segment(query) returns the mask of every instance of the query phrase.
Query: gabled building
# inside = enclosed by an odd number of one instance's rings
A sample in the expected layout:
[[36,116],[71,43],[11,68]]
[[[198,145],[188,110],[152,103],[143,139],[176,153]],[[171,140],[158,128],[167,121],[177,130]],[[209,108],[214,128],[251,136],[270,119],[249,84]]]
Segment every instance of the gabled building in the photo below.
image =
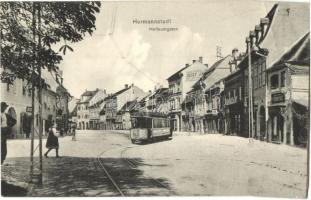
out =
[[222,83],[217,84],[220,80],[230,74],[230,63],[233,58],[231,55],[229,55],[221,59],[216,62],[210,67],[207,70],[197,82],[192,86],[192,90],[187,93],[188,97],[185,103],[185,109],[187,114],[185,118],[185,123],[188,130],[192,130],[197,131],[202,133],[211,132],[219,132],[220,120],[218,114],[220,106],[220,94],[223,89]]
[[128,130],[132,128],[131,119],[132,114],[136,112],[138,112],[138,103],[136,98],[135,100],[126,102],[120,110],[118,111],[117,116],[116,125],[116,129]]
[[181,69],[172,75],[167,79],[169,87],[169,95],[168,99],[170,107],[169,109],[169,113],[171,121],[171,128],[175,131],[181,131],[186,129],[184,125],[181,118],[186,114],[182,112],[182,108],[181,106],[186,97],[186,95],[192,88],[193,84],[197,82],[201,77],[203,73],[207,70],[207,65],[203,64],[203,58],[199,56],[199,60],[193,60],[192,64],[187,64]]
[[243,125],[245,122],[247,115],[245,118],[246,108],[248,106],[244,101],[244,97],[248,91],[245,87],[245,70],[241,70],[239,67],[239,63],[243,57],[243,54],[239,54],[239,56],[234,59],[231,63],[231,71],[229,75],[223,79],[224,87],[223,97],[225,120],[224,127],[224,134],[231,135],[247,136],[248,134]]
[[260,24],[256,25],[250,32],[246,39],[246,55],[237,66],[239,70],[243,70],[240,72],[244,76],[243,78],[239,77],[240,81],[244,81],[243,85],[244,91],[244,121],[238,119],[236,120],[241,122],[236,125],[244,127],[239,127],[237,132],[241,132],[245,136],[250,134],[248,115],[250,106],[249,105],[249,79],[248,66],[249,58],[248,54],[250,54],[251,66],[251,73],[253,101],[253,115],[252,117],[254,122],[253,126],[254,134],[250,137],[268,141],[267,132],[268,117],[267,96],[267,76],[266,72],[279,57],[281,55],[299,38],[309,30],[309,4],[305,3],[284,2],[280,2],[275,4],[265,17],[260,19]]
[[96,93],[90,98],[88,107],[90,115],[89,116],[89,129],[98,130],[100,129],[100,112],[103,108],[105,104],[104,99],[107,97],[106,90],[104,90],[98,89]]
[[[9,113],[12,117],[16,119],[16,124],[12,128],[11,134],[8,138],[25,138],[30,133],[32,120],[31,122],[32,98],[31,89],[32,85],[29,81],[21,79],[16,78],[11,84],[6,82],[1,82],[1,101],[6,102],[9,106],[5,112]],[[58,90],[57,88],[62,85],[62,79],[60,70],[56,72],[50,72],[46,70],[42,70],[42,81],[44,86],[42,89],[42,110],[43,130],[45,135],[47,130],[53,122],[57,122],[57,117],[61,118],[68,114],[67,113],[68,106],[66,102],[67,102],[70,95],[67,90]],[[38,109],[39,111],[38,103],[35,103],[35,113],[34,120],[35,129],[38,130],[39,128],[39,120]],[[0,67],[1,73],[5,72],[10,74],[10,70]],[[35,98],[37,98],[38,91],[39,90],[35,89]],[[58,123],[58,129],[63,125]],[[56,112],[60,110],[60,108],[62,112]]]
[[81,96],[79,101],[77,103],[77,125],[80,130],[90,129],[90,112],[89,105],[90,99],[100,90],[98,89],[91,91],[86,90]]
[[309,96],[310,88],[309,84],[310,80],[309,74],[310,66],[310,33],[308,33],[301,38],[267,70],[267,95],[268,117],[268,141],[293,145],[301,145],[306,147],[309,135]]
[[122,123],[122,118],[118,117],[117,114],[121,109],[127,102],[132,101],[136,99],[140,99],[145,96],[146,96],[146,93],[141,89],[133,84],[129,86],[127,83],[124,88],[121,90],[113,94],[109,95],[104,99],[105,105],[100,113],[106,116],[102,116],[101,118],[106,120],[106,126],[105,124],[106,129],[112,130],[113,129],[120,128],[120,124]]
[[[147,112],[159,112],[158,110],[159,106],[164,104],[167,99],[168,92],[168,88],[161,88],[163,87],[156,89],[148,96],[147,103]],[[167,114],[168,112],[168,110],[163,109],[163,106],[162,109],[160,109],[162,113]]]

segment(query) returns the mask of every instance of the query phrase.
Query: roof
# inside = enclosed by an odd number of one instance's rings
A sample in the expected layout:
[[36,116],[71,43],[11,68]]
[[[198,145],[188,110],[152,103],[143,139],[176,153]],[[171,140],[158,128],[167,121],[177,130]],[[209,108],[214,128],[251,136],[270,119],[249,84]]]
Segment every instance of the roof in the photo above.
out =
[[90,91],[86,90],[81,96],[92,96],[99,90]]
[[105,104],[99,113],[99,115],[105,115],[105,112],[106,106]]
[[80,99],[77,103],[77,104],[81,104],[88,103],[92,97],[93,96],[89,96],[88,98],[83,101]]
[[275,71],[280,69],[286,66],[290,68],[294,73],[303,73],[308,72],[310,64],[310,34],[309,32],[306,34],[296,42],[295,42],[289,50],[282,55],[280,57],[267,71]]
[[149,97],[152,98],[157,95],[161,95],[167,91],[168,91],[168,88],[161,88],[157,89],[154,93],[151,93],[153,94]]
[[[219,60],[212,65],[202,76],[193,86],[193,90],[189,91],[189,93],[196,89],[201,87],[201,85],[202,81],[206,89],[210,87],[215,83],[221,79],[222,79],[228,75],[229,73],[230,75],[230,69],[229,62],[232,58],[231,54],[227,56]],[[214,70],[219,69],[217,72]]]
[[265,36],[259,44],[260,48],[264,48],[270,51],[266,60],[267,66],[268,69],[279,57],[281,55],[299,38],[307,32],[309,31],[309,9],[309,3],[285,2],[280,2],[277,4],[275,4],[266,17],[270,19],[270,25]]
[[134,101],[129,101],[124,104],[120,110],[121,112],[124,111],[122,112],[126,111],[130,111],[134,109],[137,103],[137,100],[132,100]]
[[184,67],[178,71],[174,73],[174,74],[167,78],[167,80],[171,80],[179,77],[179,74],[184,70],[190,66],[191,65],[188,65]]
[[129,87],[122,89],[115,93],[111,95],[106,97],[104,100],[112,99],[112,98],[117,96],[121,94],[126,91],[132,87],[134,86],[129,86]]
[[278,65],[286,62],[287,63],[293,64],[298,65],[296,64],[302,65],[304,64],[309,65],[310,63],[310,32],[309,32],[306,34],[300,39],[285,53],[281,56],[281,58],[273,65]]

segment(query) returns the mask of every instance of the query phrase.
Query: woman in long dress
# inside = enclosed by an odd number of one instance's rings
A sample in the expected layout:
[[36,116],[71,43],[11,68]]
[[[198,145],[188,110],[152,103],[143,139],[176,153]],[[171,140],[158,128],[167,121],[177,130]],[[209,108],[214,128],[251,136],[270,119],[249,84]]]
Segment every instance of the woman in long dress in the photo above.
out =
[[48,157],[48,153],[53,149],[57,150],[56,151],[56,157],[59,157],[58,153],[59,145],[58,139],[56,135],[55,137],[56,129],[56,125],[53,125],[49,130],[49,132],[46,144],[46,148],[48,149],[46,153],[43,155],[46,157]]

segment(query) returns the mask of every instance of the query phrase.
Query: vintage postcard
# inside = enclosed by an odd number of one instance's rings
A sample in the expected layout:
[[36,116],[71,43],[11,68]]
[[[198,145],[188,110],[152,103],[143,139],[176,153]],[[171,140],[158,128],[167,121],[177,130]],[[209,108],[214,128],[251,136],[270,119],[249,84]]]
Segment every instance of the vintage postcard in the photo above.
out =
[[206,0],[179,1],[162,0],[152,1],[0,1],[1,53],[1,193],[3,197],[96,197],[239,196],[287,198],[307,198],[309,182],[310,84],[310,4],[305,2],[246,0]]

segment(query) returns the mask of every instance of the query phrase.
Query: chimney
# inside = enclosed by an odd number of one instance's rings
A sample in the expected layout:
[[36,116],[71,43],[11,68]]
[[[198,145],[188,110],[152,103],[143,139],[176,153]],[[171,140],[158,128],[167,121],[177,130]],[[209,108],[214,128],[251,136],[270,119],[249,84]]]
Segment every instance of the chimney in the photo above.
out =
[[256,42],[256,44],[258,44],[261,38],[262,34],[262,29],[260,25],[256,25],[255,28]]
[[125,88],[128,88],[128,84],[125,84]]
[[270,22],[269,23],[269,18],[261,18],[260,20],[260,24],[262,31],[261,38],[259,39],[261,39],[265,36],[267,32],[267,28]]
[[199,58],[199,62],[202,63],[203,63],[203,57],[201,55]]
[[237,61],[235,60],[231,60],[230,62],[229,60],[230,70],[231,73],[236,71],[237,69]]
[[133,88],[134,84],[134,83],[132,83],[131,85]]
[[188,67],[189,67],[189,64],[187,62],[185,66]]
[[233,60],[237,60],[239,55],[238,56],[239,52],[237,48],[234,48],[232,51],[232,57],[235,59]]
[[150,94],[153,92],[150,90],[147,92]]
[[256,38],[255,35],[255,31],[250,31],[249,35],[250,39],[251,45],[250,45],[252,49],[255,45],[256,41],[255,42]]
[[194,64],[196,61],[196,60],[192,60]]
[[104,94],[106,94],[106,89],[103,90]]
[[250,38],[248,37],[247,36],[245,41],[246,43],[246,52],[250,51],[249,50],[249,46],[248,43],[250,42]]
[[207,67],[208,67],[208,64],[203,64]]

